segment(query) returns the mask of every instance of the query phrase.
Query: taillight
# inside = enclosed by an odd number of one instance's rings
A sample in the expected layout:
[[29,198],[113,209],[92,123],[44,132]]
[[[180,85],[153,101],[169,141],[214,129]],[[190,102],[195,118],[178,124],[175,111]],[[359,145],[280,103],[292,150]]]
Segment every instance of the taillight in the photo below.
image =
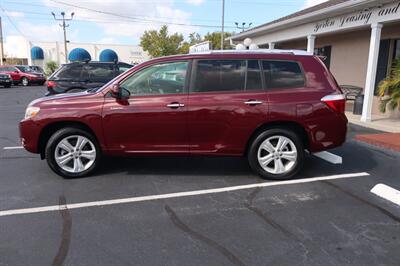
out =
[[56,83],[53,81],[47,81],[47,87],[52,88],[56,87]]
[[328,95],[323,97],[321,100],[323,102],[330,108],[334,111],[340,113],[344,113],[345,109],[345,102],[346,102],[345,98],[343,94],[331,94],[333,95]]

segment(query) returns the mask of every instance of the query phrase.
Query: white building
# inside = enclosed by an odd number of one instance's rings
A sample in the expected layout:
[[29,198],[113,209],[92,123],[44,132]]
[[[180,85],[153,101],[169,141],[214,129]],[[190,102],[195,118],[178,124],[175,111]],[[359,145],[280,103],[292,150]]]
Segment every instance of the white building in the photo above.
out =
[[[337,80],[339,84],[353,85],[363,88],[365,94],[361,121],[370,121],[373,114],[378,114],[379,98],[375,95],[378,82],[387,76],[394,59],[400,57],[400,0],[331,0],[321,4],[256,27],[231,37],[233,43],[241,43],[245,38],[249,38],[260,47],[266,48],[291,49],[303,49],[326,57],[326,64]],[[399,112],[386,112],[393,117],[400,117]]]
[[[5,55],[10,58],[26,59],[26,63],[31,65],[32,64],[38,65],[43,67],[49,61],[54,61],[60,64],[66,63],[65,62],[64,42],[53,42],[31,41],[21,36],[8,36],[4,45]],[[118,57],[118,61],[129,63],[140,63],[149,59],[149,57],[140,46],[130,45],[108,44],[78,43],[68,43],[67,46],[68,54],[76,48],[85,49],[90,55],[92,61],[99,61],[100,54],[103,50],[110,49],[116,53]],[[31,48],[38,47],[43,51],[43,59],[36,59],[35,54]]]

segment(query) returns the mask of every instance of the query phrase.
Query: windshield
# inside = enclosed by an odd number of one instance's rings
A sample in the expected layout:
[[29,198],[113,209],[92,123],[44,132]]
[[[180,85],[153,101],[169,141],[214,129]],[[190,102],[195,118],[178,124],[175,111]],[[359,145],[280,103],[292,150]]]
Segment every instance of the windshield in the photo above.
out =
[[16,66],[16,68],[17,68],[21,71],[26,73],[29,72],[33,72],[31,68],[27,66]]

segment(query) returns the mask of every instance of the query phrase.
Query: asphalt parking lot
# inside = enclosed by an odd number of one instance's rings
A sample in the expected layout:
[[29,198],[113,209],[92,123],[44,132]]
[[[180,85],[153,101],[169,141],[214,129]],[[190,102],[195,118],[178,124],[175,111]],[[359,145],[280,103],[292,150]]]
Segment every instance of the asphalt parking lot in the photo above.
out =
[[[26,105],[32,100],[45,94],[45,87],[33,87],[0,88],[0,265],[292,265],[400,265],[400,206],[369,192],[377,184],[381,183],[400,190],[400,155],[361,144],[353,140],[354,135],[374,131],[350,124],[347,144],[330,152],[343,158],[343,164],[334,164],[313,156],[307,156],[305,168],[293,182],[274,182],[262,180],[251,172],[245,159],[239,158],[169,157],[149,158],[108,158],[103,161],[100,170],[92,177],[67,180],[55,175],[38,156],[14,147],[19,147],[18,122],[23,116]],[[19,209],[29,209],[19,214]]]

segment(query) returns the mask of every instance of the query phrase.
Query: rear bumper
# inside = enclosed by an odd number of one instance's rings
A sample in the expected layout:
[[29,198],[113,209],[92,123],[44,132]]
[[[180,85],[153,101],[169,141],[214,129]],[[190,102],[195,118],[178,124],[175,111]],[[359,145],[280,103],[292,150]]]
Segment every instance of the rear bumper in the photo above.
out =
[[309,148],[310,152],[318,152],[338,147],[342,145],[346,141],[347,129],[347,125],[348,121],[345,115],[334,115],[336,116],[324,117],[323,121],[319,121],[309,126],[309,139],[310,143]]
[[38,124],[31,120],[22,120],[19,125],[20,135],[21,142],[23,147],[28,151],[34,153],[39,153],[39,148],[38,146],[39,142],[40,128]]

